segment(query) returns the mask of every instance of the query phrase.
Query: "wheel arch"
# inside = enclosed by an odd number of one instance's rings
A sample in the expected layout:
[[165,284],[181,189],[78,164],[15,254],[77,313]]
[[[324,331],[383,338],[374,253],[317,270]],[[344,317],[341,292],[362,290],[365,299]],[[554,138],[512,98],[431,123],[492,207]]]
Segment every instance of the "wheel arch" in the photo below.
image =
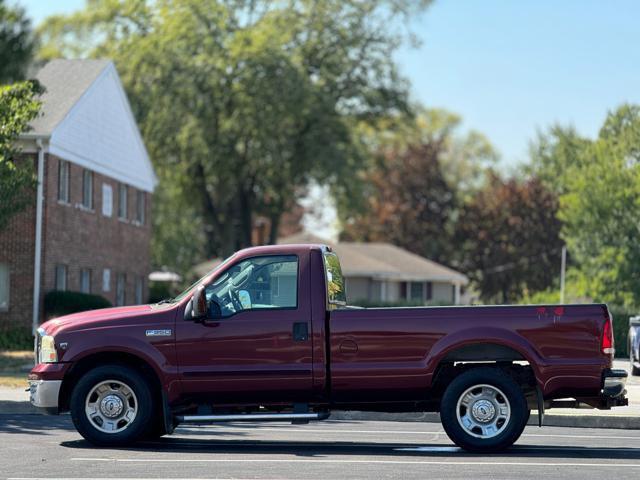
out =
[[83,375],[96,367],[106,365],[118,365],[127,366],[134,369],[139,372],[149,381],[153,396],[155,401],[162,402],[163,400],[162,394],[163,388],[160,377],[150,362],[141,356],[130,352],[118,350],[108,350],[88,354],[74,361],[74,362],[64,377],[59,394],[59,412],[69,411],[71,394],[76,383]]
[[446,387],[443,383],[448,383],[446,379],[454,365],[462,364],[463,367],[474,363],[479,365],[521,362],[525,362],[524,368],[530,371],[537,386],[543,388],[539,368],[542,363],[541,358],[526,339],[511,331],[500,329],[474,329],[462,331],[457,334],[446,336],[432,348],[429,361],[433,372],[432,385],[434,389]]

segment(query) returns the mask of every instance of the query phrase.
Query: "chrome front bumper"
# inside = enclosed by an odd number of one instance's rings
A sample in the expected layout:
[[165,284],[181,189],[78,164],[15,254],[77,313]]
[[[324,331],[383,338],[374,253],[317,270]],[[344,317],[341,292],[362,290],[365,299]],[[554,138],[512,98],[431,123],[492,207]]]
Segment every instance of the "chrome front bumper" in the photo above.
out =
[[58,414],[58,404],[59,394],[62,382],[61,380],[30,380],[29,383],[30,401],[32,405],[43,410],[47,413],[52,414]]

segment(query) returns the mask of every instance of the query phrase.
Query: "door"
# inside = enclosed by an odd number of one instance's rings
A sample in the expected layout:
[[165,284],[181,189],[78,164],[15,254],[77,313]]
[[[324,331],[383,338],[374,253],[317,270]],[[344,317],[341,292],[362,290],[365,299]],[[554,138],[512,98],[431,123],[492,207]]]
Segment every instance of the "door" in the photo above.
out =
[[310,395],[312,383],[312,356],[310,303],[305,292],[309,291],[309,278],[308,261],[295,255],[263,255],[239,260],[225,269],[205,289],[208,314],[205,320],[178,320],[176,328],[176,346],[182,387],[185,393],[209,398],[213,403],[302,402]]

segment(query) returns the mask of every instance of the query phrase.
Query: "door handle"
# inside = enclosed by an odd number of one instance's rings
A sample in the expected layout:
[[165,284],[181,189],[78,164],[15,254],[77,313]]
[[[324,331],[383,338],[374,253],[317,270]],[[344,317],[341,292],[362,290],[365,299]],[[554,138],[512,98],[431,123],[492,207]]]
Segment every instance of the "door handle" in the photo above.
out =
[[307,341],[309,337],[308,332],[308,326],[307,322],[295,322],[293,325],[293,341]]

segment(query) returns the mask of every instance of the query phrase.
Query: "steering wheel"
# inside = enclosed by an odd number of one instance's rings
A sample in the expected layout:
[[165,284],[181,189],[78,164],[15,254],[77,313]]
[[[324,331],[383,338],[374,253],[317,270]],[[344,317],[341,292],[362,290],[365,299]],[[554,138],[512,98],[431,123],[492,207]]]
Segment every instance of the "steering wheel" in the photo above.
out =
[[233,305],[236,312],[240,312],[244,309],[238,297],[236,292],[232,289],[230,289],[228,293],[230,299]]

